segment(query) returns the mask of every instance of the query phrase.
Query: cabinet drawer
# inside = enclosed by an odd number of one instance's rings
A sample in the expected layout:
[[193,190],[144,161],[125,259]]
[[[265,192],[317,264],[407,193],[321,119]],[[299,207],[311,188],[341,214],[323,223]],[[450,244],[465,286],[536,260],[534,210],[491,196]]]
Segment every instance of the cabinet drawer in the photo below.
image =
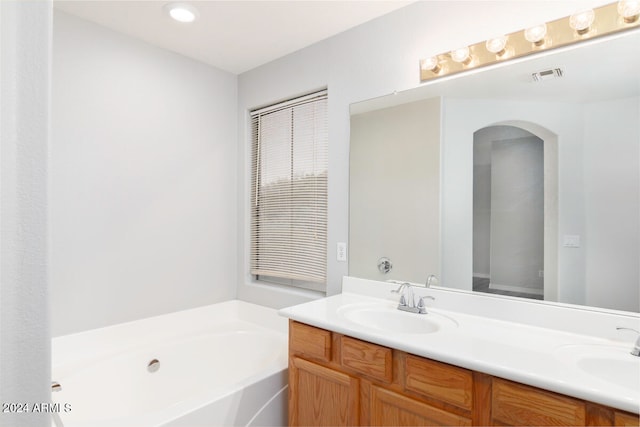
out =
[[331,357],[331,332],[300,323],[291,321],[289,329],[289,351],[293,353],[301,353],[307,356],[319,359],[325,361],[330,361]]
[[423,394],[468,410],[472,409],[473,401],[473,376],[472,371],[438,362],[408,355],[405,363],[406,381],[405,385],[406,389]]
[[636,427],[640,425],[640,416],[616,411],[614,417],[615,426],[619,426],[628,427],[634,426]]
[[572,398],[499,379],[494,378],[492,386],[492,417],[495,421],[509,425],[526,425],[547,426],[551,425],[574,426],[585,426],[585,406],[583,402]]
[[371,425],[376,426],[472,426],[471,419],[447,412],[411,398],[377,386],[371,386]]
[[347,367],[355,371],[386,382],[391,382],[393,373],[392,350],[388,348],[374,344],[343,336],[341,340],[341,360],[342,366]]

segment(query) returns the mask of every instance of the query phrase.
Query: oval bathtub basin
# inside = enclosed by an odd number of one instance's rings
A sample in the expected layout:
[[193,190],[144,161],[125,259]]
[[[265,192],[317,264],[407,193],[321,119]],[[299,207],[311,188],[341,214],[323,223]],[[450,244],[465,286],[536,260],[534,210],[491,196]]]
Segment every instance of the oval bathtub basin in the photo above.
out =
[[[54,400],[64,403],[73,402],[72,409],[66,416],[65,425],[77,422],[83,424],[93,420],[126,419],[147,413],[156,413],[177,403],[220,387],[235,384],[264,370],[275,363],[286,359],[284,343],[276,338],[256,331],[237,329],[231,332],[193,337],[178,342],[137,351],[104,360],[70,375],[57,380],[61,385],[61,391],[53,394]],[[150,369],[149,364],[153,360],[159,360],[158,370]]]
[[429,334],[438,332],[445,329],[454,328],[458,326],[456,321],[446,316],[434,313],[427,308],[427,314],[417,314],[398,310],[395,304],[388,304],[365,303],[361,304],[352,304],[341,308],[337,311],[344,319],[353,324],[372,330],[380,332],[389,332],[403,334]]
[[[233,310],[244,311],[244,306],[236,301],[220,304],[184,312],[184,318],[171,314],[138,322],[148,324],[138,343],[110,354],[100,355],[53,369],[53,380],[61,386],[51,394],[54,402],[69,406],[70,410],[59,414],[65,427],[118,427],[129,426],[150,427],[206,424],[230,426],[264,422],[261,410],[269,400],[276,397],[280,400],[285,398],[287,355],[287,334],[280,332],[234,316]],[[155,331],[168,329],[180,322],[185,323],[182,334],[145,341],[145,337]],[[248,306],[249,316],[259,322],[260,316],[252,314],[261,309]],[[230,316],[223,321],[215,320],[217,310]],[[188,330],[189,324],[198,326],[209,323],[197,332]],[[136,322],[125,326],[127,330],[135,330]],[[108,340],[108,335],[97,329],[96,333]],[[274,309],[268,314],[279,320]],[[163,321],[164,316],[173,321]]]
[[582,372],[616,386],[627,388],[635,393],[640,392],[640,357],[630,355],[632,344],[625,346],[593,345],[568,345],[559,347],[555,352],[556,357],[569,364],[574,366]]

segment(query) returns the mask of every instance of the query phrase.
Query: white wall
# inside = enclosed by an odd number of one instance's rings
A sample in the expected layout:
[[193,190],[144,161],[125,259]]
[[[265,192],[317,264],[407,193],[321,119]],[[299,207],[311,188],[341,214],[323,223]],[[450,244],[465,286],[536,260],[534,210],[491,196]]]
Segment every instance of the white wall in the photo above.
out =
[[328,236],[328,295],[340,291],[341,277],[347,274],[347,264],[335,261],[336,242],[348,242],[348,202],[349,104],[359,101],[419,86],[418,59],[458,47],[571,14],[578,8],[607,4],[607,0],[546,2],[534,1],[421,1],[275,61],[245,73],[239,77],[238,116],[238,177],[242,193],[239,199],[240,227],[238,237],[240,243],[238,272],[239,282],[238,294],[240,298],[277,307],[306,300],[307,296],[253,283],[248,272],[248,201],[250,174],[248,168],[250,152],[248,118],[248,110],[321,87],[329,87],[329,213]]
[[[473,268],[472,266],[473,277],[490,279],[490,230],[491,208],[491,164],[474,164],[473,179],[473,256]],[[474,144],[474,161],[476,156],[478,144]]]
[[222,301],[235,297],[237,241],[236,130],[237,77],[233,75],[57,11],[54,16],[53,51],[53,126],[51,194],[52,260],[52,324],[54,336]]
[[640,255],[640,161],[640,130],[637,119],[639,110],[638,97],[590,104],[585,105],[584,169],[586,225],[586,234],[584,244],[586,248],[586,304],[632,311],[640,311],[640,265],[637,260]]
[[[21,2],[1,1],[0,7],[0,254],[0,403],[23,403],[46,402],[50,400],[50,340],[48,296],[49,276],[48,265],[49,247],[47,215],[48,203],[48,174],[51,3],[47,2]],[[45,426],[50,424],[49,413],[6,413],[2,411],[0,415],[0,426]]]

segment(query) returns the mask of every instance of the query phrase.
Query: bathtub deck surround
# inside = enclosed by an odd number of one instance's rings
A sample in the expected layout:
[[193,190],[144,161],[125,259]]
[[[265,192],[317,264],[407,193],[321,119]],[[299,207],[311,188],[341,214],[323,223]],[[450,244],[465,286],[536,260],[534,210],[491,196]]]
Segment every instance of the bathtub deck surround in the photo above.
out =
[[298,389],[312,383],[317,385],[316,391],[334,388],[342,392],[343,418],[330,421],[345,424],[392,422],[395,416],[421,421],[412,417],[427,414],[431,421],[452,425],[499,423],[507,425],[519,422],[507,415],[520,412],[536,425],[559,423],[566,425],[637,425],[640,411],[640,358],[630,355],[635,337],[615,328],[620,327],[639,329],[640,317],[635,314],[508,299],[443,289],[418,287],[413,291],[419,296],[432,296],[436,300],[427,300],[427,315],[397,311],[398,295],[391,292],[397,284],[345,277],[342,294],[281,310],[280,314],[290,319],[290,423],[308,422],[305,401]]
[[114,426],[133,425],[141,427],[282,425],[286,424],[287,368],[287,321],[272,309],[236,300],[59,337],[53,339],[53,380],[57,386],[52,395],[54,401],[72,409],[59,414],[65,427],[84,426]]

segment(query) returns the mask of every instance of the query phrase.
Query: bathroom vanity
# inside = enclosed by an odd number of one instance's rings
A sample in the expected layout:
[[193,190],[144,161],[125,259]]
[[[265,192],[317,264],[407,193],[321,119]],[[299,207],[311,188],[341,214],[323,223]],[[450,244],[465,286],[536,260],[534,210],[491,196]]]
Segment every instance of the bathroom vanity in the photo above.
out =
[[[622,342],[596,336],[586,336],[564,328],[552,329],[540,325],[467,314],[465,307],[476,295],[434,289],[417,288],[416,292],[436,297],[427,315],[400,312],[394,308],[398,296],[387,296],[394,285],[345,277],[344,294],[281,310],[281,314],[289,318],[289,425],[562,425],[639,426],[640,378],[627,380],[591,371],[581,361],[603,360],[617,366],[630,367],[629,376],[635,375],[640,362],[628,353],[632,346],[631,340]],[[571,308],[558,308],[558,313],[538,313],[552,323],[558,315],[568,324],[602,323],[601,313],[560,312]],[[515,316],[523,312],[549,309],[548,305],[516,306],[525,302],[513,301],[515,310],[502,316]],[[639,319],[616,319],[614,315],[607,320],[627,326],[635,326]],[[476,306],[483,305],[491,311],[493,303],[504,304],[504,298],[493,301],[475,301]],[[453,303],[460,307],[460,312],[439,308]],[[366,295],[358,292],[369,288],[373,292]]]

